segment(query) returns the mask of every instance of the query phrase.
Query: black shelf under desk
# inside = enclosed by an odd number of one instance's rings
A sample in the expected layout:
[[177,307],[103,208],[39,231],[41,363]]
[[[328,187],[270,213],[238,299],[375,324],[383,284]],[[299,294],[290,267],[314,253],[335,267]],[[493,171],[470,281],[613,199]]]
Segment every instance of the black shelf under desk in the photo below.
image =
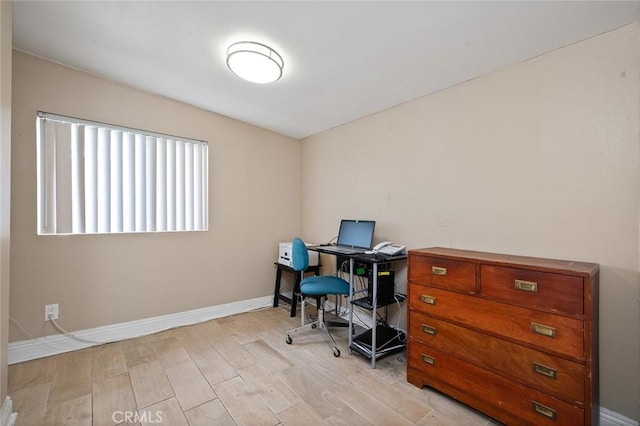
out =
[[[395,300],[382,303],[378,302],[376,308],[380,308],[391,305],[397,303],[403,303],[406,299],[405,294],[395,293]],[[369,310],[373,310],[373,305],[369,301],[368,297],[364,297],[352,301],[353,304],[362,308]]]
[[[388,326],[378,324],[376,327],[376,359],[379,359],[390,354],[404,350],[406,343],[406,333]],[[373,329],[368,329],[354,337],[351,347],[354,350],[367,357],[372,357],[372,335]]]

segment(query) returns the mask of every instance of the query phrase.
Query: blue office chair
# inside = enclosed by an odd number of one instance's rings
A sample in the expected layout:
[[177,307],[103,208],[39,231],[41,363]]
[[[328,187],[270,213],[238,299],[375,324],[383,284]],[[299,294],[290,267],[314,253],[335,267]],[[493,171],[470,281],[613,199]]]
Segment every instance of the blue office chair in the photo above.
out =
[[[337,347],[334,338],[328,330],[324,317],[324,310],[323,306],[328,295],[349,295],[349,283],[340,277],[334,276],[313,276],[305,278],[304,273],[308,266],[309,260],[307,248],[304,242],[299,238],[295,238],[292,243],[292,262],[294,271],[301,273],[300,291],[301,293],[301,326],[287,331],[286,339],[286,343],[291,344],[292,342],[291,334],[305,330],[319,328],[327,334],[330,340],[334,356],[339,357],[341,352]],[[305,316],[304,312],[306,296],[313,297],[319,299],[317,319],[305,324]]]

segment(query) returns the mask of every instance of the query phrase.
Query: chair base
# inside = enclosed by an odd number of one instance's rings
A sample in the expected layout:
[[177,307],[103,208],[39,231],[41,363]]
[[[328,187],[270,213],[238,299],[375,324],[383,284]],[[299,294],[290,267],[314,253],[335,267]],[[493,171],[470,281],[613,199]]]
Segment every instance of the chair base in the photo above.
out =
[[301,304],[302,313],[301,311],[301,326],[291,329],[287,331],[285,340],[287,344],[292,344],[293,340],[291,334],[313,329],[320,328],[328,336],[330,345],[333,351],[334,357],[339,357],[341,353],[340,352],[333,337],[329,331],[324,317],[324,299],[319,305],[317,315],[317,319],[314,320],[305,324],[305,320],[304,309],[306,302],[303,297]]

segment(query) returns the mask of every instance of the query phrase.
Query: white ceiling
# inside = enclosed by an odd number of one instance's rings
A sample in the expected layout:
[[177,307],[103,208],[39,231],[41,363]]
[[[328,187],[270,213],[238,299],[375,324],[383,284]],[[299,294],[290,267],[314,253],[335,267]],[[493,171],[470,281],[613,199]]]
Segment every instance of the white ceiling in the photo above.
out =
[[[302,138],[445,88],[575,42],[622,26],[640,19],[640,1],[497,2],[464,1],[352,2],[291,1],[287,2],[158,1],[154,2],[122,1],[79,2],[75,1],[18,1],[14,2],[14,47],[21,50],[153,93],[178,100],[296,138]],[[258,85],[242,81],[227,69],[225,59],[226,48],[233,42],[242,40],[259,41],[270,45],[284,57],[285,65],[283,78],[272,85]]]

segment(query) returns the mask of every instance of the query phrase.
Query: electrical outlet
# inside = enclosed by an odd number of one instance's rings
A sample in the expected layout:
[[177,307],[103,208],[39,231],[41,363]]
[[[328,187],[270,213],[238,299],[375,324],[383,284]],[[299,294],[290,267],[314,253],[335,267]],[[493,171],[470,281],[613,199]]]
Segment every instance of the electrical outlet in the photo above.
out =
[[45,321],[48,321],[52,319],[57,320],[59,316],[59,305],[57,304],[48,304],[50,305],[45,305]]

